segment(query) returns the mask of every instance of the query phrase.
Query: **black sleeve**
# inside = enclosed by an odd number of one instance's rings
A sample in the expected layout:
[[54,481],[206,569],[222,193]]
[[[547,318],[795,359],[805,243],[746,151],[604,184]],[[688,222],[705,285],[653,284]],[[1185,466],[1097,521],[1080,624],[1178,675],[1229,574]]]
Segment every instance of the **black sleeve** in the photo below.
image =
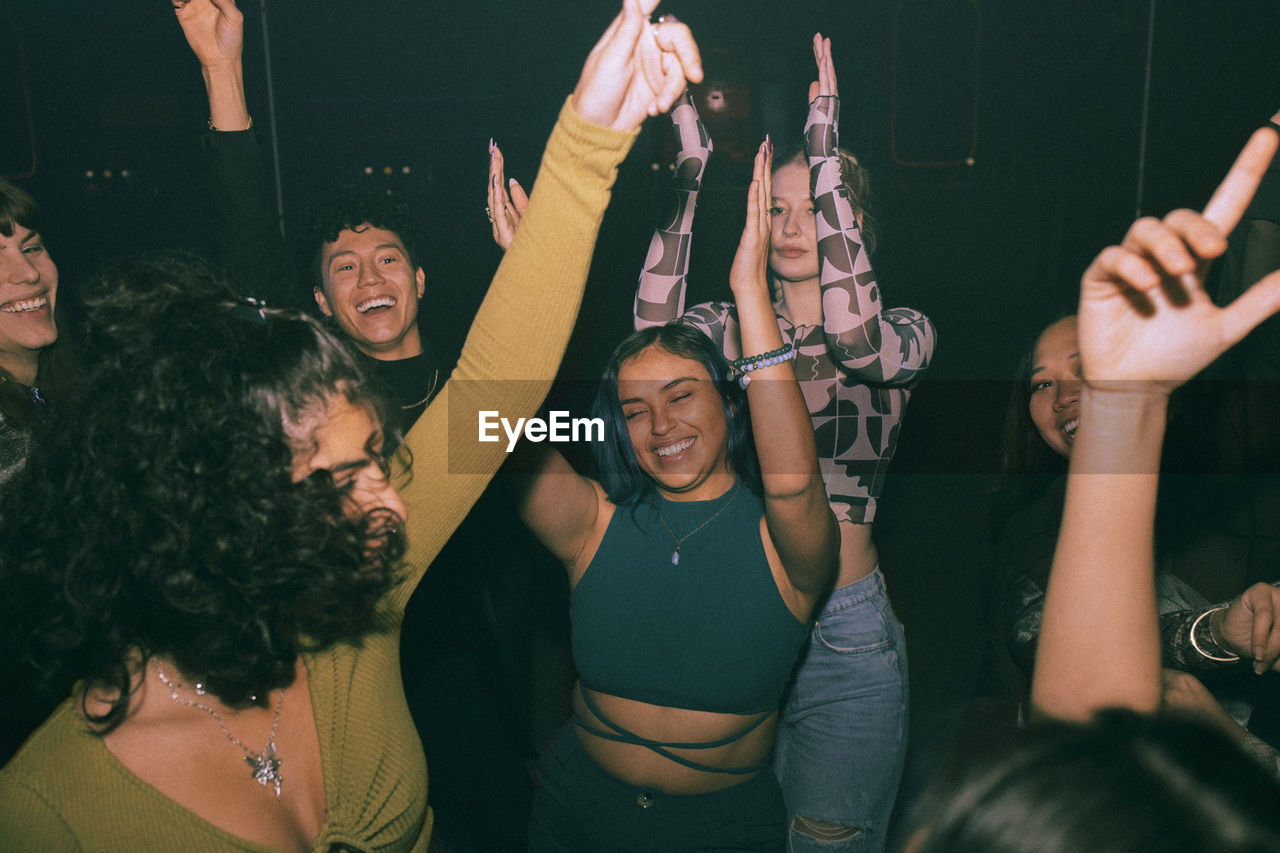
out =
[[1029,675],[1033,666],[1045,595],[1060,527],[1065,485],[1063,476],[1034,502],[1012,517],[1002,530],[995,543],[994,551],[996,584],[1003,632],[1011,654],[1022,671]]
[[276,203],[260,148],[252,130],[235,132],[210,131],[203,138],[203,148],[209,168],[213,211],[213,239],[217,261],[240,293],[262,299],[271,305],[309,310],[312,306],[308,294],[302,286],[279,227]]

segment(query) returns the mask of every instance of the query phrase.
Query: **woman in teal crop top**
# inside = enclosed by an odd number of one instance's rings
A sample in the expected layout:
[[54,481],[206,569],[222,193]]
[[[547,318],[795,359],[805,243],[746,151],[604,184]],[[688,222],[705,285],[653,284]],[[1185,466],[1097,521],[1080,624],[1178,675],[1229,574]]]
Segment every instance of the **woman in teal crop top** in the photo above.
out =
[[606,440],[598,445],[604,483],[582,477],[556,452],[547,453],[521,506],[524,520],[549,549],[565,562],[573,592],[574,648],[581,679],[574,696],[575,722],[546,762],[531,829],[533,850],[645,850],[717,846],[723,849],[780,849],[785,840],[785,811],[772,773],[760,773],[772,751],[777,701],[805,636],[810,612],[835,575],[839,545],[837,525],[827,503],[808,414],[774,318],[765,272],[770,230],[770,145],[757,153],[744,230],[731,275],[747,357],[731,368],[705,336],[684,326],[655,327],[632,334],[615,352],[597,398],[597,412],[606,422]]

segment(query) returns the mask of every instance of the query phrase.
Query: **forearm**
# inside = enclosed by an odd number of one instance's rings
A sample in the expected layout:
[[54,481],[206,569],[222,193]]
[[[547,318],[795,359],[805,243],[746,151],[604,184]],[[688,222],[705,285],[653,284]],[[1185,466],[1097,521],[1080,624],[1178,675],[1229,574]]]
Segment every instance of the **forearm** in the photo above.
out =
[[658,227],[654,232],[638,284],[633,313],[636,329],[665,324],[678,318],[683,312],[692,239],[692,227],[698,192],[712,148],[709,136],[692,104],[686,100],[674,109],[671,116],[680,144],[669,202]]
[[822,297],[824,333],[829,351],[841,367],[869,381],[907,385],[928,367],[934,347],[934,328],[926,316],[908,309],[884,310],[879,287],[854,204],[842,175],[838,144],[839,98],[821,97],[812,103],[805,131],[806,145],[811,177],[811,192],[814,199]]
[[613,131],[584,122],[566,103],[548,145],[526,214],[472,325],[457,366],[447,385],[406,437],[413,459],[412,481],[401,490],[409,510],[408,531],[410,569],[419,573],[431,562],[506,457],[504,442],[478,442],[479,413],[488,410],[512,421],[535,414],[555,376],[576,319],[597,233],[619,165],[636,135]]
[[[817,489],[826,499],[818,468],[812,423],[794,373],[793,360],[751,369],[747,395],[766,497],[790,497]],[[743,359],[779,350],[784,344],[766,287],[763,282],[756,286],[734,286]]]
[[1062,526],[1047,590],[1032,687],[1033,704],[1044,714],[1067,719],[1085,719],[1101,708],[1116,706],[1151,712],[1159,706],[1161,695],[1161,657],[1155,593],[1153,545],[1157,476],[1168,398],[1160,394],[1101,392],[1085,387],[1082,398],[1081,428],[1073,449]]
[[238,59],[213,66],[202,65],[202,72],[209,103],[210,124],[219,131],[236,131],[249,129],[250,123],[244,88],[242,62]]

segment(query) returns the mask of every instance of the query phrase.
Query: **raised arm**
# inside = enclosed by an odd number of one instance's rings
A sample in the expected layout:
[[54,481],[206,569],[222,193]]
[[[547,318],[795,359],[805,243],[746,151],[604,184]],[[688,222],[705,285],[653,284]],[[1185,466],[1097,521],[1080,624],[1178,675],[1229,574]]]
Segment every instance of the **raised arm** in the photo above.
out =
[[242,67],[243,17],[233,0],[182,0],[172,5],[188,44],[199,61],[208,98],[210,131],[202,140],[210,173],[216,260],[242,294],[264,299],[273,305],[304,308],[309,304],[298,285],[296,271],[279,228],[276,201],[247,110]]
[[1161,659],[1154,584],[1153,540],[1157,474],[1169,393],[1205,367],[1280,307],[1280,271],[1269,274],[1227,307],[1217,308],[1202,289],[1208,264],[1226,249],[1226,238],[1246,208],[1277,146],[1277,133],[1266,128],[1255,133],[1202,214],[1180,209],[1161,220],[1141,219],[1131,227],[1122,244],[1103,250],[1083,275],[1079,312],[1079,345],[1084,372],[1080,424],[1072,455],[1062,527],[1047,591],[1032,689],[1033,704],[1044,715],[1081,720],[1102,708],[1115,706],[1154,711],[1161,701]]
[[838,143],[839,96],[829,40],[816,33],[813,45],[819,80],[810,85],[810,109],[805,129],[806,151],[810,168],[810,188],[814,200],[822,298],[824,331],[828,350],[842,367],[865,381],[900,385],[912,383],[927,368],[934,349],[935,333],[930,319],[910,308],[883,309],[880,290],[862,234],[860,224],[842,177]]
[[[811,421],[786,347],[785,353],[767,282],[767,262],[770,240],[771,170],[771,144],[767,141],[756,154],[754,174],[748,193],[747,220],[729,279],[737,306],[744,356],[735,366],[746,363],[747,396],[764,489],[765,517],[770,538],[794,588],[814,599],[825,592],[834,577],[839,548],[839,531],[829,506],[819,468]],[[776,351],[783,359],[760,363],[757,357]]]
[[626,0],[622,11],[594,49],[549,141],[526,214],[479,310],[451,379],[406,437],[412,456],[411,480],[401,489],[407,507],[410,577],[400,591],[402,607],[417,579],[470,509],[506,456],[504,442],[479,442],[479,413],[496,412],[512,421],[534,415],[555,376],[576,318],[599,226],[618,167],[650,110],[668,108],[682,90],[686,79],[702,79],[697,48],[686,26],[675,21],[648,25],[648,15],[658,0]]
[[240,131],[249,129],[250,119],[246,104],[242,70],[243,16],[233,0],[176,0],[173,4],[176,16],[190,47],[200,62],[210,107],[210,124],[222,131]]
[[652,239],[639,279],[634,305],[634,329],[663,325],[680,317],[683,312],[692,239],[692,227],[698,193],[713,146],[709,135],[687,93],[670,113],[679,144],[670,197]]

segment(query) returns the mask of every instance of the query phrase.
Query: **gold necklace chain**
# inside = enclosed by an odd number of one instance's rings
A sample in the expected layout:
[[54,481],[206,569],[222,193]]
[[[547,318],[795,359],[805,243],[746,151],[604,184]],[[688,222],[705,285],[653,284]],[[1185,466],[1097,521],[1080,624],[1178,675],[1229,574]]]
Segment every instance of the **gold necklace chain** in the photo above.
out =
[[[275,752],[275,743],[279,721],[285,693],[285,689],[281,688],[267,744],[261,752],[255,752],[230,732],[223,717],[211,706],[201,702],[180,697],[175,684],[167,678],[157,660],[156,673],[160,681],[167,687],[174,702],[203,711],[212,717],[230,742],[240,747],[245,753],[245,760],[251,769],[254,779],[264,786],[273,785],[276,797],[280,797],[282,780],[280,772],[281,759],[277,758]],[[196,691],[198,695],[204,695],[202,685],[197,684]]]
[[651,500],[659,520],[675,542],[675,547],[671,559],[672,565],[678,565],[680,548],[684,541],[708,525],[732,504],[737,495],[741,480],[735,482],[733,492],[727,501],[712,515],[692,530],[682,536],[678,537],[662,515],[656,494]]
[[433,376],[431,384],[425,397],[413,403],[409,404],[401,405],[400,409],[405,411],[413,409],[426,403],[432,398],[435,393],[438,382],[439,368],[436,368],[433,372]]

